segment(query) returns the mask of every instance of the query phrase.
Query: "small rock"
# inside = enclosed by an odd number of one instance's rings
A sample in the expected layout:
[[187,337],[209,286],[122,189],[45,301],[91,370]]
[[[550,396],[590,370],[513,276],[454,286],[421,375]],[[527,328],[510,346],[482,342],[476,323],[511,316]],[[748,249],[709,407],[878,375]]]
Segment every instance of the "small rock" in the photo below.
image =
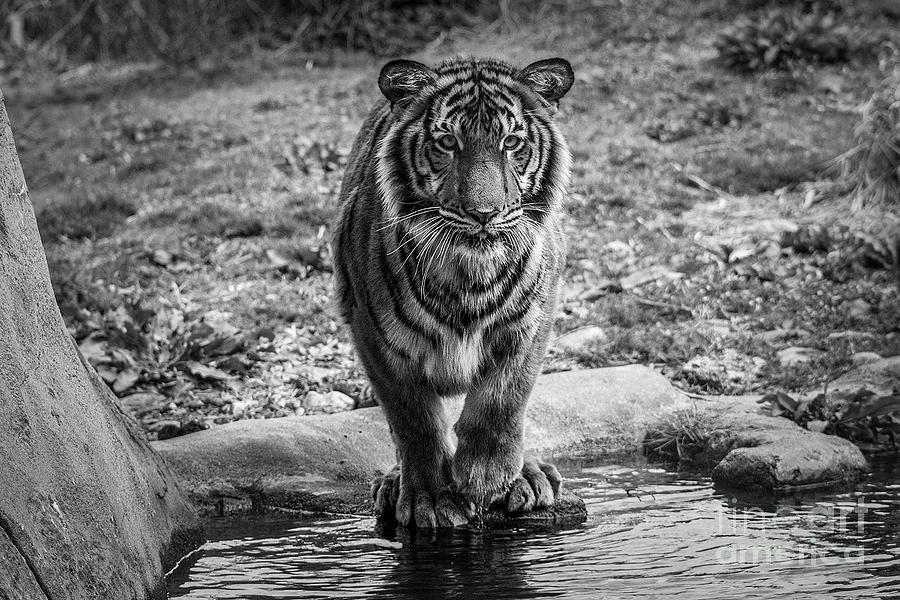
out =
[[554,343],[554,347],[559,350],[575,351],[584,349],[588,346],[594,344],[603,343],[607,341],[608,337],[604,331],[598,326],[587,326],[573,330],[558,337]]
[[182,434],[182,427],[179,421],[171,420],[163,420],[155,423],[150,429],[151,431],[156,433],[159,440],[164,440],[176,437]]
[[309,391],[305,397],[303,403],[308,414],[320,413],[329,414],[351,410],[355,407],[355,400],[349,396],[339,391],[332,391],[327,393],[323,393],[315,391]]
[[161,249],[157,249],[152,252],[151,260],[158,266],[167,266],[171,264],[173,260],[173,256],[170,252]]
[[882,360],[882,356],[874,352],[858,352],[853,354],[851,358],[852,363],[856,366],[872,363]]
[[813,348],[793,346],[782,350],[777,353],[778,360],[782,366],[792,366],[807,363],[824,355],[823,351]]
[[234,416],[239,418],[252,416],[252,413],[259,407],[259,401],[252,399],[246,399],[242,400],[237,400],[232,403],[231,407],[231,411]]
[[[185,435],[199,431],[201,431],[209,428],[209,424],[205,421],[200,419],[193,418],[182,424],[180,434],[181,435]],[[160,439],[166,439],[161,437],[160,437]]]
[[872,314],[873,308],[868,302],[862,299],[858,299],[849,303],[848,314],[851,318],[864,318]]

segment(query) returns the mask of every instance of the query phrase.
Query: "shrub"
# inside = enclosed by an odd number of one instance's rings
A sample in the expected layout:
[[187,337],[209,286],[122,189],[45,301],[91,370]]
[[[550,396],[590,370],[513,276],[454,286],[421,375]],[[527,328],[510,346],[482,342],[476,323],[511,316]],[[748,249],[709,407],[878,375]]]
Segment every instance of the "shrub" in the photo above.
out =
[[773,10],[758,16],[742,18],[733,26],[719,36],[715,43],[720,58],[728,68],[749,72],[773,69],[790,71],[801,65],[811,63],[836,63],[845,62],[861,48],[852,38],[848,27],[836,25],[834,16],[817,13],[805,14],[793,11]]
[[409,51],[428,43],[448,28],[472,25],[478,19],[496,17],[498,4],[466,0],[459,2],[440,0],[417,2],[410,0],[301,0],[293,2],[269,0],[180,0],[176,3],[157,0],[43,0],[39,2],[0,0],[0,15],[11,15],[14,19],[0,19],[0,40],[10,39],[10,22],[19,22],[24,38],[24,50],[38,53],[62,63],[71,58],[77,61],[156,57],[173,64],[195,64],[250,49],[287,47],[305,50],[334,47],[388,54]]
[[896,51],[893,56],[884,59],[882,66],[886,74],[879,86],[863,107],[861,117],[853,132],[854,146],[838,157],[842,179],[851,190],[850,195],[854,208],[883,205],[889,203],[900,204],[900,60]]

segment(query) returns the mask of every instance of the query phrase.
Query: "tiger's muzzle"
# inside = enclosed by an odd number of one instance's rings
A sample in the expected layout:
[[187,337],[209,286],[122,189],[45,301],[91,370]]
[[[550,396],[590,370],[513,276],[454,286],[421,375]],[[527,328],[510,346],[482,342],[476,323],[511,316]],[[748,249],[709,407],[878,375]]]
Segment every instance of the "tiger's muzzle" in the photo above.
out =
[[471,219],[474,225],[486,228],[494,219],[519,202],[519,190],[514,175],[504,153],[482,149],[476,151],[462,152],[458,163],[459,199],[461,209],[467,219]]

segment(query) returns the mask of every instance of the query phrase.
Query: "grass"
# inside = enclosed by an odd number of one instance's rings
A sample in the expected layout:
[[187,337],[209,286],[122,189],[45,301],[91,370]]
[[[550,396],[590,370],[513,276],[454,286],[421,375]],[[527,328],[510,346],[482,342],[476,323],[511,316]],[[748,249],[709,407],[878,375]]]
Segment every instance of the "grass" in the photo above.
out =
[[86,239],[96,239],[110,235],[129,217],[136,212],[135,205],[113,191],[93,192],[86,191],[46,206],[36,214],[42,239],[46,242],[57,242],[65,239],[75,241]]
[[[806,198],[823,180],[821,165],[846,147],[857,116],[848,107],[864,101],[879,73],[876,63],[861,61],[851,69],[816,64],[790,75],[739,74],[714,63],[713,37],[725,24],[717,2],[640,1],[602,10],[553,2],[544,13],[548,24],[538,27],[525,20],[520,32],[497,26],[448,32],[415,58],[431,63],[453,54],[495,55],[518,63],[548,55],[567,56],[575,66],[577,81],[557,117],[576,158],[566,227],[569,255],[556,331],[561,333],[590,324],[603,328],[607,337],[579,350],[549,353],[546,371],[641,362],[658,367],[678,385],[696,392],[737,393],[814,389],[848,369],[854,351],[900,354],[900,302],[888,244],[896,219],[883,211],[850,213],[839,199]],[[368,55],[310,54],[297,51],[273,58],[249,58],[209,76],[150,69],[129,85],[103,80],[104,68],[67,79],[67,90],[84,90],[60,100],[51,87],[4,88],[32,199],[36,206],[57,295],[76,339],[91,333],[80,309],[107,314],[124,295],[116,290],[138,288],[148,309],[164,315],[170,305],[197,319],[210,310],[227,314],[229,323],[246,333],[262,326],[276,331],[273,347],[245,378],[254,389],[300,390],[315,389],[309,367],[330,370],[352,387],[363,383],[346,331],[333,308],[331,272],[307,264],[330,236],[345,155],[378,92],[376,78],[381,61]],[[697,357],[747,370],[738,382],[701,377],[684,366]],[[801,366],[782,367],[776,353],[791,344],[825,349],[826,356]],[[625,290],[609,284],[650,268],[680,273]],[[216,391],[226,404],[214,418],[235,418],[227,406],[258,400],[244,391]],[[885,34],[886,25],[855,16],[852,25],[874,36]],[[853,319],[847,317],[851,301],[864,297],[873,310]],[[648,136],[647,122],[664,132],[686,123],[683,137]],[[841,96],[814,83],[825,76],[843,79]],[[811,225],[823,227],[829,235],[804,245],[797,230],[812,240]],[[201,387],[181,392],[186,402],[207,401]],[[767,336],[779,328],[802,333],[772,341]],[[260,414],[281,414],[282,406],[264,402]],[[833,338],[849,331],[862,335]]]
[[643,443],[644,452],[650,459],[675,462],[685,465],[705,460],[712,460],[716,458],[704,456],[709,448],[709,442],[714,433],[708,412],[702,410],[693,405],[685,409],[677,410],[646,433]]
[[794,187],[803,182],[818,180],[821,172],[825,169],[828,158],[806,148],[794,148],[784,144],[763,143],[758,145],[717,153],[707,153],[699,161],[700,170],[708,182],[733,194],[751,194],[774,191],[786,187]]

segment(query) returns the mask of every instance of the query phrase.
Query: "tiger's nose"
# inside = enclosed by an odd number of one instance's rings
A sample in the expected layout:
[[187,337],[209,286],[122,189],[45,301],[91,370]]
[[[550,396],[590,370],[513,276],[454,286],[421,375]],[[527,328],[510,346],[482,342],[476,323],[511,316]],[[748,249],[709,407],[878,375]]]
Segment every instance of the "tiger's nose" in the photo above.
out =
[[490,207],[488,208],[477,208],[467,211],[468,215],[472,217],[481,224],[485,225],[490,222],[493,218],[501,212],[500,209]]

